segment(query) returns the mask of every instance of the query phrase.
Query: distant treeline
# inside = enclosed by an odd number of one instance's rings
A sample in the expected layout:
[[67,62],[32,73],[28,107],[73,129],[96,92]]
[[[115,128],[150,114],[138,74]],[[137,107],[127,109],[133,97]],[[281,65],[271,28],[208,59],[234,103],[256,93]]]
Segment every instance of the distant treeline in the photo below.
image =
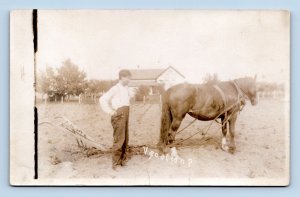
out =
[[78,96],[81,94],[97,96],[101,93],[106,91],[112,87],[113,85],[117,83],[117,80],[94,80],[96,79],[88,80],[86,78],[86,73],[83,71],[69,59],[62,62],[61,66],[56,69],[52,68],[53,67],[46,66],[46,70],[38,73],[37,72],[36,91],[39,93],[46,94],[51,97],[56,97],[71,96]]
[[[94,79],[88,80],[86,78],[86,73],[79,69],[80,68],[69,59],[66,59],[59,67],[55,69],[52,67],[46,66],[46,71],[41,71],[37,73],[36,87],[36,91],[41,94],[45,94],[50,97],[57,99],[64,98],[62,97],[70,98],[70,96],[78,96],[84,94],[85,97],[88,96],[94,100],[109,89],[119,81],[117,80],[98,80]],[[275,92],[284,92],[284,85],[279,83],[257,82],[257,88],[258,92],[266,93]],[[150,91],[149,87],[141,86],[136,91],[136,100],[141,100],[144,96],[148,95]],[[216,73],[212,75],[208,74],[203,78],[203,82],[209,84],[214,84],[219,82],[219,78]],[[163,90],[162,86],[158,86],[153,89],[153,94],[157,92],[161,94]]]
[[[262,82],[258,81],[257,84],[257,91],[260,92],[272,92],[276,91],[277,92],[283,92],[284,90],[284,84],[280,83],[270,82]],[[215,73],[213,74],[208,74],[203,78],[203,82],[207,84],[218,84],[216,83],[220,82],[218,75]]]

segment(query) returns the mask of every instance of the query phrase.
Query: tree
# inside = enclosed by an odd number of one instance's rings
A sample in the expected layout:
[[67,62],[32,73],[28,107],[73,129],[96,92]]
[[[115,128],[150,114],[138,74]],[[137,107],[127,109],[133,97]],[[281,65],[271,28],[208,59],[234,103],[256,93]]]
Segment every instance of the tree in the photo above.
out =
[[281,84],[269,82],[261,82],[257,83],[257,91],[260,92],[267,92],[280,91],[284,91],[284,84]]
[[99,89],[99,85],[100,81],[99,80],[91,79],[93,80],[89,80],[87,83],[87,88],[85,89],[85,93],[92,94],[96,94],[100,92]]
[[203,80],[204,82],[204,83],[212,85],[217,84],[219,81],[218,75],[216,73],[212,74],[214,75],[208,74],[207,73]]
[[149,94],[149,87],[145,86],[141,85],[143,86],[139,86],[137,90],[136,89],[135,100],[138,101],[143,101],[144,96],[148,96]]
[[46,66],[46,68],[45,72],[39,72],[37,75],[37,83],[36,81],[37,92],[44,93],[50,95],[52,95],[56,93],[57,89],[57,84],[55,78],[56,77],[54,71],[52,67]]
[[158,85],[153,87],[153,92],[156,94],[163,94],[165,92],[164,85],[165,84],[158,84]]
[[101,80],[98,85],[99,90],[100,92],[104,92],[108,91],[111,87],[118,83],[118,80]]
[[75,65],[69,58],[62,63],[62,66],[57,69],[57,76],[55,77],[56,85],[57,89],[56,90],[58,95],[78,95],[84,92],[86,88],[86,82],[85,77],[86,79],[86,74],[84,71],[80,71],[77,65]]
[[37,73],[37,77],[36,88],[37,92],[46,93],[51,97],[55,97],[56,101],[56,96],[79,95],[85,91],[87,85],[85,80],[86,76],[85,72],[79,70],[78,66],[73,63],[69,60],[65,60],[59,68],[55,70],[52,67],[46,66],[46,71]]

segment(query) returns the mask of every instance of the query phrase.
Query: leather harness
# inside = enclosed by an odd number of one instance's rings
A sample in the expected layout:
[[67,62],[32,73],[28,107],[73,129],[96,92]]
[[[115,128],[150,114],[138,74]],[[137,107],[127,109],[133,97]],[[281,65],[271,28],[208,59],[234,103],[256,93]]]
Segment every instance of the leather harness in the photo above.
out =
[[[239,111],[241,111],[245,105],[245,97],[243,96],[246,96],[245,92],[241,89],[235,80],[232,81],[232,82],[238,94],[238,99],[237,103],[239,106]],[[226,110],[227,104],[227,100],[224,91],[216,84],[212,86],[218,91],[218,92],[222,98],[223,102],[223,106]],[[224,117],[225,122],[227,122],[229,118],[228,117],[228,112],[231,108],[225,111],[225,119]],[[234,104],[233,107],[235,106]]]

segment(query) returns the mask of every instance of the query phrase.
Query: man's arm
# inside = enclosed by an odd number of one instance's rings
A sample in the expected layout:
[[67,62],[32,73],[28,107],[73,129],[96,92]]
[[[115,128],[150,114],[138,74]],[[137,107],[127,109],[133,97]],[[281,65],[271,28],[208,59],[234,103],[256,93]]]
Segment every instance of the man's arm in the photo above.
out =
[[110,103],[112,98],[115,93],[116,89],[114,87],[112,88],[100,97],[99,101],[100,105],[104,112],[108,113],[109,115],[113,115],[115,112],[115,110],[111,107]]

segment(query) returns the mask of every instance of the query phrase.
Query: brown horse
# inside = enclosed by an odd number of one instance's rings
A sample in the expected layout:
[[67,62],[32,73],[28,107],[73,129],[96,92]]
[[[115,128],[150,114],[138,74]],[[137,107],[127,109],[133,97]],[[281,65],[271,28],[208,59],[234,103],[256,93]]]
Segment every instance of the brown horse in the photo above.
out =
[[[195,85],[186,83],[177,85],[170,88],[163,94],[163,100],[161,120],[160,139],[158,144],[158,148],[165,153],[168,151],[168,147],[171,147],[175,139],[175,135],[180,125],[186,114],[188,114],[196,119],[205,121],[214,120],[220,118],[222,123],[222,131],[223,135],[222,140],[222,149],[233,153],[236,148],[234,139],[235,125],[238,113],[245,104],[245,99],[249,99],[252,105],[257,105],[256,86],[256,77],[252,78],[248,77],[246,78],[241,78],[229,81],[220,82],[212,85],[208,84]],[[227,145],[226,135],[227,133],[227,124],[229,124],[230,143]]]

